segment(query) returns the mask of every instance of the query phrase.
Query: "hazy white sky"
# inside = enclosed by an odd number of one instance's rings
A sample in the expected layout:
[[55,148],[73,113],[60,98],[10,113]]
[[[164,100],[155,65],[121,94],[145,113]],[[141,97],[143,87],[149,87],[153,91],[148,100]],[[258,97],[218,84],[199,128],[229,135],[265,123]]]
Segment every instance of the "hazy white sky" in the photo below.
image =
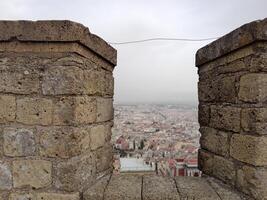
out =
[[[102,37],[107,41],[112,42],[116,42],[156,37],[197,38],[205,38],[221,36],[238,27],[245,23],[258,19],[267,18],[267,0],[166,0],[47,0],[0,0],[0,19],[18,20],[61,19],[67,19],[79,22],[89,27],[90,31]],[[210,42],[155,41],[146,43],[128,45],[114,46],[118,51],[118,64],[114,72],[115,80],[115,102],[120,103],[134,102],[159,103],[182,103],[187,102],[196,104],[197,100],[197,70],[194,66],[195,53],[197,49]]]

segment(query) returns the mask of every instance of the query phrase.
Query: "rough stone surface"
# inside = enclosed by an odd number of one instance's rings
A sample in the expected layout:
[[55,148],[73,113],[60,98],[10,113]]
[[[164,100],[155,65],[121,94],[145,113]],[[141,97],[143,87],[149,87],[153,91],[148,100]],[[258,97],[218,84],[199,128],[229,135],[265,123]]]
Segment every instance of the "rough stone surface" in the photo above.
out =
[[5,128],[3,132],[4,144],[3,142],[4,150],[4,154],[7,156],[15,157],[16,156],[30,156],[35,155],[36,148],[34,135],[32,130],[21,128]]
[[154,175],[144,175],[126,174],[114,175],[109,176],[105,176],[102,178],[94,185],[88,189],[86,191],[83,196],[84,200],[106,199],[113,200],[122,199],[129,200],[127,199],[150,200],[166,200],[171,199],[180,200],[210,200],[208,199],[217,200],[253,200],[246,196],[241,194],[225,184],[218,180],[213,179],[208,177],[177,177],[174,179],[170,177],[162,177]]
[[213,175],[223,181],[229,184],[234,185],[236,177],[236,168],[233,162],[230,160],[226,158],[218,156],[214,156],[213,165]]
[[0,162],[0,191],[3,190],[7,189],[11,189],[12,185],[12,177],[11,170],[9,165],[1,161]]
[[100,125],[92,127],[90,131],[91,145],[90,145],[92,150],[94,150],[100,147],[104,146],[104,144],[108,141],[109,137],[111,134],[111,127],[108,125]]
[[2,96],[1,94],[0,99],[0,106],[1,104],[0,111],[0,123],[3,123],[13,121],[15,120],[16,106],[15,97],[11,96],[5,96],[7,95]]
[[[77,106],[76,107],[74,111],[74,118],[75,122],[80,123],[86,123],[84,124],[95,122],[96,114],[96,107],[95,100],[94,98],[84,97],[77,97],[75,102]],[[105,108],[108,109],[108,107]]]
[[158,175],[148,175],[143,177],[143,188],[142,192],[143,196],[142,200],[163,200],[161,199],[168,200],[178,200],[180,199],[179,196],[174,180],[169,178],[157,176]]
[[229,155],[229,138],[228,133],[220,131],[218,131],[215,129],[207,127],[201,127],[200,130],[201,134],[200,143],[202,147],[203,148],[208,150],[214,153],[225,156]]
[[267,20],[265,17],[265,19],[252,22],[244,25],[226,35],[206,46],[198,50],[197,54],[196,55],[196,65],[199,66],[203,65],[203,64],[223,56],[228,53],[232,52],[235,50],[250,44],[256,41],[265,40],[267,40],[266,28],[267,26]]
[[0,200],[51,200],[75,200],[82,199],[84,190],[90,187],[99,179],[112,171],[113,151],[111,144],[111,129],[113,122],[113,100],[114,81],[112,73],[116,64],[116,50],[111,47],[100,38],[90,33],[87,28],[80,24],[68,21],[40,21],[36,22],[22,21],[0,21],[0,134]]
[[43,125],[47,125],[51,124],[52,120],[52,101],[48,99],[42,98],[32,98],[24,97],[26,98],[18,99],[17,102],[17,121],[24,124],[34,125],[37,124]]
[[205,200],[220,200],[219,196],[216,193],[210,186],[206,181],[207,180],[203,179],[192,177],[177,177],[175,179],[178,189],[180,195],[182,200],[190,199]]
[[211,106],[211,118],[210,125],[215,128],[222,129],[228,131],[230,131],[239,132],[240,128],[240,115],[241,109],[239,108],[228,106]]
[[56,167],[55,172],[56,170],[56,176],[55,185],[58,189],[67,191],[71,192],[78,191],[83,191],[84,188],[88,188],[90,186],[94,183],[96,174],[95,161],[94,155],[90,154],[86,154],[86,155],[77,156],[70,159],[69,160],[60,162]]
[[80,198],[79,193],[66,194],[52,193],[37,193],[36,196],[36,200],[79,200]]
[[19,188],[27,186],[30,186],[37,189],[49,186],[52,182],[52,166],[51,162],[43,160],[16,160],[18,161],[13,161],[12,174],[13,172],[13,184],[15,188]]
[[95,98],[83,96],[81,97],[63,97],[58,100],[55,106],[54,117],[54,124],[58,125],[77,124],[87,124],[95,122],[96,118],[96,102]]
[[101,122],[111,120],[113,119],[113,99],[109,98],[98,98],[97,101],[97,122]]
[[214,158],[214,154],[211,153],[202,149],[199,150],[198,161],[198,166],[201,171],[206,174],[213,175]]
[[42,85],[42,90],[45,95],[51,95],[72,94],[83,94],[84,92],[84,83],[85,85],[84,79],[85,73],[83,73],[83,70],[77,67],[73,66],[62,66],[60,67],[52,67],[46,70],[43,80]]
[[208,126],[210,121],[210,107],[207,105],[199,104],[198,109],[198,116],[199,124],[203,126]]
[[117,200],[141,200],[141,199],[142,177],[137,175],[122,175],[118,176],[114,175],[115,176],[112,176],[104,195],[104,199]]
[[198,93],[199,101],[202,102],[213,102],[211,101],[220,102],[227,102],[232,103],[236,102],[237,97],[236,93],[237,93],[236,85],[236,81],[234,76],[228,76],[224,77],[218,78],[215,80],[211,80],[207,79],[199,82],[198,87]]
[[259,137],[248,135],[246,135],[234,134],[231,139],[230,155],[236,159],[246,163],[251,164],[255,166],[266,166],[267,164],[267,137]]
[[111,175],[106,175],[108,176],[103,177],[98,181],[94,185],[84,192],[83,197],[86,200],[94,200],[99,199],[99,200],[104,198],[104,193],[107,186],[111,177]]
[[267,134],[267,108],[245,108],[247,109],[242,109],[241,116],[241,125],[243,130],[250,133],[263,135],[266,134]]
[[21,94],[29,94],[36,93],[38,92],[39,84],[39,77],[37,73],[34,73],[30,71],[25,70],[18,71],[20,70],[14,71],[13,69],[9,69],[0,73],[0,92],[6,93]]
[[[260,21],[254,21],[239,28],[224,36],[199,50],[196,56],[196,63],[199,75],[198,92],[200,104],[199,107],[199,119],[201,136],[200,143],[201,148],[199,152],[199,167],[205,175],[211,176],[249,195],[248,199],[253,199],[260,200],[267,199],[267,195],[263,189],[267,187],[265,180],[260,180],[260,176],[265,177],[265,173],[263,169],[267,168],[267,142],[266,138],[267,126],[267,112],[266,108],[267,96],[267,77],[266,73],[267,55],[267,18]],[[217,188],[217,184],[209,182],[221,199],[238,199],[235,195],[231,193],[226,189],[222,187]]]
[[240,87],[238,95],[240,100],[244,101],[245,102],[265,102],[267,99],[267,74],[263,74],[255,73],[253,74],[248,74],[241,77],[240,82]]
[[36,200],[35,196],[33,194],[29,193],[12,193],[9,195],[9,199],[7,200]]
[[38,127],[37,130],[39,136],[40,148],[39,146],[41,156],[50,157],[70,158],[71,157],[77,156],[90,149],[90,137],[89,133],[90,129],[87,127],[82,128],[70,127]]
[[97,173],[99,173],[107,170],[112,168],[113,158],[113,148],[111,144],[107,143],[106,142],[105,146],[104,146],[96,151],[96,165]]
[[241,194],[236,191],[235,191],[228,185],[226,185],[215,179],[208,177],[207,180],[211,187],[215,190],[219,197],[223,200],[241,200],[245,198]]
[[108,73],[104,71],[90,70],[85,70],[75,66],[60,66],[58,67],[52,67],[48,69],[45,73],[44,78],[42,84],[42,90],[45,95],[52,95],[73,94],[77,94],[98,95],[113,95],[113,79],[112,74]]
[[36,42],[77,42],[82,44],[101,56],[116,66],[116,50],[99,37],[91,33],[87,27],[85,27],[81,24],[74,22],[65,20],[60,21],[52,20],[50,21],[0,21],[0,41],[10,41],[11,38],[15,38],[20,41],[29,42],[35,41]]
[[50,193],[46,193],[42,192],[44,193],[11,193],[9,197],[9,200],[79,200],[80,198],[79,193],[64,194],[49,192]]
[[242,168],[237,171],[237,187],[245,193],[250,195],[257,199],[265,199],[267,195],[267,189],[266,191],[267,181],[267,169],[265,168],[256,168],[249,166],[243,166]]

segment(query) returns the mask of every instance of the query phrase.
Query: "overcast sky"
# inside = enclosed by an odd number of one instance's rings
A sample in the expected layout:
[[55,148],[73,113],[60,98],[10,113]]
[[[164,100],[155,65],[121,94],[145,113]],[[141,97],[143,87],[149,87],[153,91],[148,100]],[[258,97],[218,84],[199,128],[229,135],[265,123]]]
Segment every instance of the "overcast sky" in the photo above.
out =
[[[187,38],[207,38],[221,36],[238,27],[245,23],[258,19],[267,18],[267,0],[147,0],[0,0],[0,19],[18,20],[63,19],[67,19],[79,22],[89,27],[90,31],[100,36],[107,41],[112,42],[119,42],[158,37]],[[132,103],[136,102],[149,103],[193,103],[197,104],[197,70],[194,66],[196,50],[211,41],[201,42],[157,41],[139,44],[123,45],[113,45],[118,51],[118,64],[114,72],[115,80],[115,103]]]

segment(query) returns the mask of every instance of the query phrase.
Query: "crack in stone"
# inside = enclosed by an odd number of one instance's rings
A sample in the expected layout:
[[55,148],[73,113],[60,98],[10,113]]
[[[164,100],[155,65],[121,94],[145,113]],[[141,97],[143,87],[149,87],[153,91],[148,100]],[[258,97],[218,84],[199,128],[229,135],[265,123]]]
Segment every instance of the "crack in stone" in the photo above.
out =
[[180,199],[183,200],[181,199],[182,197],[181,193],[179,189],[176,181],[175,178],[172,178],[173,182],[174,181],[176,189]]
[[110,178],[108,180],[103,192],[102,200],[105,200],[105,194],[109,184],[113,175],[113,173],[111,173]]

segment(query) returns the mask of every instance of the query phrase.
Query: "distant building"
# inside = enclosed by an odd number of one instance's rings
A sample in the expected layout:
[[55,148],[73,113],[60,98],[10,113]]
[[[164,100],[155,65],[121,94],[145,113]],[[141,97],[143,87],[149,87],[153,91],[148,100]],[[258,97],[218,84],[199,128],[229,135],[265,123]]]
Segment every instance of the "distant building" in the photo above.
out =
[[139,173],[143,174],[150,173],[148,174],[155,173],[155,165],[150,164],[146,164],[144,160],[141,158],[120,158],[120,173]]
[[193,176],[197,177],[201,176],[201,172],[198,168],[198,161],[195,157],[194,159],[186,159],[185,162],[185,168],[186,176]]

